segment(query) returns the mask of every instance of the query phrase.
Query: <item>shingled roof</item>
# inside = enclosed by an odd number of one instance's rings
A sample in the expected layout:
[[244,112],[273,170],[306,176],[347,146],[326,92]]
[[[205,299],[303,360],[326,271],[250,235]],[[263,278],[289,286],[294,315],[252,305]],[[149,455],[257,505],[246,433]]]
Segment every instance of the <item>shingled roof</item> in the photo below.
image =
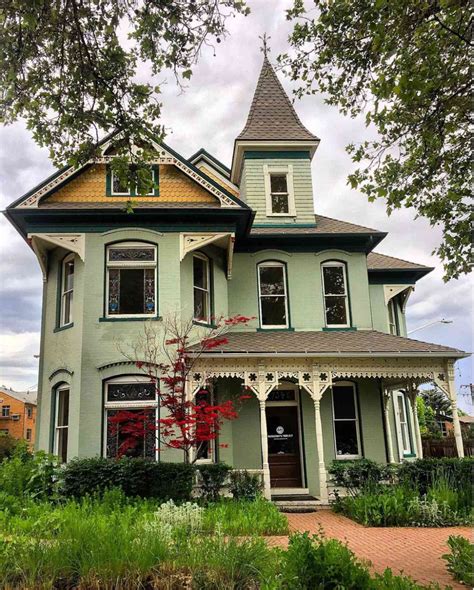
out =
[[290,224],[286,227],[267,227],[261,226],[252,228],[251,235],[288,235],[337,234],[364,234],[385,233],[374,229],[327,217],[319,215],[315,215],[315,227],[294,227]]
[[245,127],[236,140],[275,140],[304,141],[318,141],[317,137],[308,131],[301,122],[272,67],[266,56],[265,57]]
[[290,356],[295,354],[313,356],[392,356],[439,356],[449,358],[456,358],[468,356],[465,352],[458,349],[397,336],[371,330],[362,330],[358,331],[339,331],[335,332],[313,331],[278,332],[274,331],[248,332],[231,332],[226,335],[227,342],[202,354],[206,356],[218,356],[223,355],[240,356],[251,355],[255,356],[260,354]]
[[367,255],[367,264],[368,270],[421,270],[430,271],[434,268],[420,264],[389,256],[374,252],[372,252]]

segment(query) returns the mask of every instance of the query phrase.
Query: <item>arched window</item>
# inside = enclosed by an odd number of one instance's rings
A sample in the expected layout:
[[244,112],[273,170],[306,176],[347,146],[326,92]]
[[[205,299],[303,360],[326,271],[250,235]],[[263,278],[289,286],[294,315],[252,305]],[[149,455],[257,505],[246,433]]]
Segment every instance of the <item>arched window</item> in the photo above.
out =
[[346,268],[344,263],[336,261],[328,261],[321,264],[325,319],[326,327],[348,327],[350,324],[346,272]]
[[258,278],[259,300],[260,322],[262,328],[289,328],[288,308],[286,274],[286,268],[285,264],[277,261],[262,262],[258,266]]
[[147,377],[135,375],[119,377],[108,380],[105,384],[105,401],[104,406],[106,427],[104,444],[106,457],[113,458],[120,456],[138,457],[156,460],[158,451],[157,432],[158,393],[156,384]]
[[156,278],[157,268],[157,249],[155,245],[141,242],[128,242],[114,244],[107,247],[107,256],[106,260],[107,272],[106,317],[121,317],[156,316],[157,282]]
[[74,254],[70,254],[64,258],[61,268],[61,296],[60,325],[61,327],[70,325],[73,321],[72,309],[74,286],[74,271],[75,265],[74,258]]
[[193,254],[193,319],[197,322],[209,324],[211,321],[211,291],[210,262],[208,257],[200,253]]
[[54,434],[53,453],[58,456],[62,463],[66,463],[68,455],[68,439],[69,417],[69,407],[70,389],[68,384],[62,384],[54,390],[55,400]]

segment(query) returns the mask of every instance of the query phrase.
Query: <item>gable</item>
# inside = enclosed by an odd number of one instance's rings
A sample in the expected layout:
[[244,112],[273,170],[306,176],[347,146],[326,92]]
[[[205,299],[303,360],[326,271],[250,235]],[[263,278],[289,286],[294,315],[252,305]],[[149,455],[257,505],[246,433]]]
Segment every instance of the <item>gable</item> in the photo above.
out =
[[106,187],[107,170],[105,164],[93,164],[46,199],[48,203],[75,202],[95,203],[106,202],[125,202],[131,199],[137,202],[190,202],[209,203],[214,205],[219,203],[218,198],[194,181],[173,165],[159,164],[159,195],[149,196],[107,196]]
[[214,170],[209,166],[204,165],[206,164],[201,164],[197,166],[201,170],[210,178],[225,189],[232,194],[237,197],[239,196],[239,192],[235,186],[229,181],[224,180],[223,177],[218,176]]

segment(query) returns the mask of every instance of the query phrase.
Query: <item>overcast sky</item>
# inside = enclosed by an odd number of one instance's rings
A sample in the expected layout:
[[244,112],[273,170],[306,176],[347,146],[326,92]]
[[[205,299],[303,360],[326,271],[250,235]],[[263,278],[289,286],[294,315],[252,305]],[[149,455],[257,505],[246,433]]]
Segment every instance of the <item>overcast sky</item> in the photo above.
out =
[[[414,220],[414,211],[402,210],[387,217],[383,202],[369,203],[363,195],[347,187],[346,178],[354,167],[344,149],[349,142],[359,142],[367,136],[363,121],[343,117],[336,108],[325,105],[321,96],[296,101],[296,109],[306,127],[322,139],[313,161],[313,178],[315,210],[319,213],[391,233],[378,247],[376,251],[435,267],[435,271],[420,281],[410,299],[407,312],[409,330],[443,318],[453,321],[448,325],[437,324],[412,334],[418,339],[453,346],[468,351],[472,351],[472,282],[468,277],[445,284],[442,279],[442,268],[439,260],[430,253],[440,240],[440,228],[433,228],[423,219]],[[167,143],[187,158],[202,146],[230,167],[233,141],[244,125],[262,62],[259,36],[266,32],[270,37],[270,60],[274,63],[278,53],[286,50],[290,27],[285,18],[285,12],[292,0],[248,0],[252,11],[250,17],[237,17],[229,23],[230,35],[216,47],[216,57],[211,48],[205,49],[184,94],[177,88],[171,76],[163,87],[163,122],[168,129]],[[19,390],[37,385],[37,361],[33,356],[39,352],[39,342],[42,278],[34,255],[9,223],[3,217],[0,221],[0,303],[1,307],[0,344],[0,383]],[[22,123],[0,130],[0,205],[2,209],[54,171],[45,151],[38,148]],[[457,362],[457,387],[471,382],[471,359]],[[285,88],[290,95],[293,86],[279,74]],[[468,410],[467,397],[461,396],[461,405]],[[145,68],[141,77],[148,76]]]

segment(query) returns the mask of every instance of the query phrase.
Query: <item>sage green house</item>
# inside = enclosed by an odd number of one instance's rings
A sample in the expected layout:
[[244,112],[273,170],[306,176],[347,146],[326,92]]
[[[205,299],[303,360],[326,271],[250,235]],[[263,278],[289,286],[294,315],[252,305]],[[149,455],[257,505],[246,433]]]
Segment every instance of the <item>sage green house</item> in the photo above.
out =
[[[455,411],[454,362],[466,354],[456,349],[406,338],[405,309],[414,285],[432,269],[377,252],[385,232],[314,214],[311,167],[320,140],[302,125],[269,62],[265,58],[245,128],[235,141],[231,170],[203,149],[187,159],[162,143],[152,142],[157,155],[153,162],[154,188],[148,195],[135,195],[135,187],[123,186],[109,168],[117,137],[108,137],[100,144],[98,157],[78,169],[63,168],[13,203],[5,214],[36,254],[43,273],[44,287],[36,447],[58,454],[65,462],[74,457],[116,456],[121,432],[111,432],[110,421],[120,409],[160,411],[154,385],[121,352],[122,346],[138,340],[146,323],[159,329],[165,317],[192,318],[201,330],[212,325],[213,317],[243,315],[255,319],[228,332],[226,343],[204,353],[196,362],[188,387],[191,394],[203,387],[217,400],[239,398],[244,386],[251,397],[241,405],[239,419],[224,423],[219,439],[201,447],[197,461],[225,461],[237,469],[254,470],[262,475],[266,494],[311,494],[322,500],[327,498],[327,466],[335,459],[366,457],[381,462],[395,462],[422,455],[415,400],[417,385],[434,380],[448,396]],[[135,452],[158,461],[181,461],[182,451],[156,448],[154,437],[145,436]],[[459,455],[462,449],[457,412],[452,411]],[[135,201],[133,214],[126,213],[126,202]]]

